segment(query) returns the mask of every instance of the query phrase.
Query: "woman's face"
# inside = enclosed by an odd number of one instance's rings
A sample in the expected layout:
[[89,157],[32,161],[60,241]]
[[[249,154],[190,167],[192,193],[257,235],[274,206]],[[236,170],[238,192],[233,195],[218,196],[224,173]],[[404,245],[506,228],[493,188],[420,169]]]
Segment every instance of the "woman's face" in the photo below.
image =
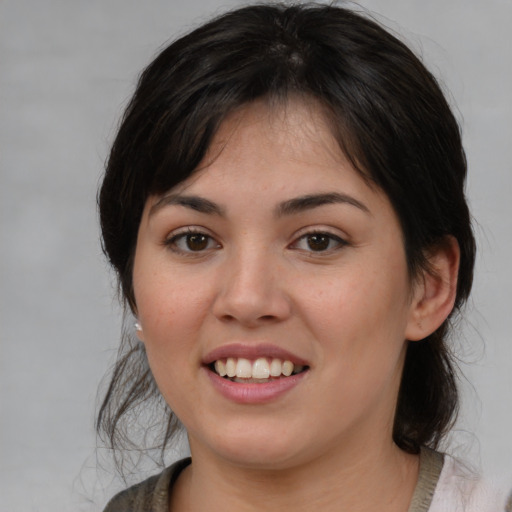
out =
[[187,428],[193,456],[202,453],[252,467],[284,468],[345,450],[358,451],[391,442],[393,418],[403,364],[407,334],[412,322],[414,287],[409,280],[400,224],[385,194],[369,186],[342,155],[317,107],[293,101],[280,109],[269,110],[264,102],[248,105],[229,117],[220,128],[200,171],[163,196],[148,199],[139,229],[133,272],[135,298],[142,334],[153,375],[166,401]]

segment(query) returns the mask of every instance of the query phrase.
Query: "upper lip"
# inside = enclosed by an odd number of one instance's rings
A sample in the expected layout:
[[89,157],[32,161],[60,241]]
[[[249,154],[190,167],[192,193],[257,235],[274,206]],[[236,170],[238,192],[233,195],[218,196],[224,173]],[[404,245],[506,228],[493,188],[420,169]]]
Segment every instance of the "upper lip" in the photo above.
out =
[[308,362],[287,350],[272,344],[252,344],[234,343],[221,346],[214,349],[205,355],[202,360],[203,364],[208,365],[220,359],[225,359],[230,357],[237,358],[245,358],[250,360],[254,360],[262,357],[277,358],[283,360],[290,360],[294,365],[308,366]]

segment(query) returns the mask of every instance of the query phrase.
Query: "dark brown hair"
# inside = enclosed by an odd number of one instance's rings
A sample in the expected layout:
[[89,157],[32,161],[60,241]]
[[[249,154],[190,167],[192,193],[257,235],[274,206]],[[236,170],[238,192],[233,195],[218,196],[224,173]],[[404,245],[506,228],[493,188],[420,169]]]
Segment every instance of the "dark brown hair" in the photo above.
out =
[[[425,252],[451,235],[458,241],[461,252],[455,311],[463,305],[471,290],[475,245],[464,189],[466,165],[459,127],[436,80],[407,46],[367,17],[342,8],[320,5],[264,5],[239,8],[207,23],[164,49],[142,74],[133,97],[126,110],[111,152],[99,196],[99,204],[104,250],[119,277],[120,288],[128,305],[135,310],[132,282],[132,264],[138,228],[144,204],[150,194],[162,194],[194,173],[224,117],[243,105],[262,97],[280,103],[293,96],[312,99],[324,109],[341,148],[361,174],[386,193],[400,220],[411,277],[428,268]],[[397,446],[416,453],[421,445],[437,446],[457,413],[458,395],[451,353],[446,342],[450,319],[422,342],[409,343],[398,401],[393,434]],[[126,336],[98,417],[98,429],[105,432],[111,446],[116,447],[123,431],[123,421],[140,406],[146,409],[153,398],[161,401],[141,344]],[[163,429],[157,445],[165,449],[177,421],[163,404],[164,421],[156,421]]]

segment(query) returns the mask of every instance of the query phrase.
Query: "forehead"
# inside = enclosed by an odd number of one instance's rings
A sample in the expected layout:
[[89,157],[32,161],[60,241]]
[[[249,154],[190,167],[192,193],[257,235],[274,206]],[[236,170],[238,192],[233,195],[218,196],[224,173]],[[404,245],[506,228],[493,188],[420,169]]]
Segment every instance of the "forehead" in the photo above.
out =
[[300,183],[323,193],[325,188],[339,187],[342,176],[348,182],[342,187],[347,187],[349,181],[361,188],[370,189],[374,192],[382,193],[360,170],[355,168],[343,152],[337,139],[333,133],[331,119],[323,106],[317,100],[291,97],[285,101],[266,98],[249,103],[228,114],[215,133],[203,159],[190,176],[167,192],[178,193],[189,190],[213,193],[220,188],[228,186],[232,188],[238,184],[243,187],[254,187],[254,191],[275,189],[278,179],[289,195],[299,195],[305,193],[299,189]]
[[332,165],[347,165],[347,160],[331,130],[325,111],[317,101],[293,98],[284,101],[273,101],[265,98],[245,105],[228,115],[219,127],[199,168],[202,169],[213,165],[218,158],[236,161],[247,158],[247,151],[251,146],[256,150],[261,150],[258,155],[254,155],[259,162],[268,154],[286,160],[302,161],[319,165],[325,164]]
[[152,198],[149,205],[152,212],[163,204],[175,204],[184,200],[178,197],[182,195],[190,196],[184,201],[190,204],[192,194],[196,203],[199,196],[204,206],[206,199],[216,204],[216,211],[228,212],[239,203],[245,204],[244,210],[255,212],[258,207],[265,205],[275,211],[279,211],[279,206],[291,200],[308,196],[343,197],[351,200],[342,202],[358,205],[369,214],[371,209],[379,210],[383,206],[389,210],[389,203],[386,196],[378,188],[371,185],[344,155],[330,128],[325,112],[316,102],[290,101],[276,105],[263,100],[248,104],[230,114],[219,127],[202,162],[191,176],[161,196]]

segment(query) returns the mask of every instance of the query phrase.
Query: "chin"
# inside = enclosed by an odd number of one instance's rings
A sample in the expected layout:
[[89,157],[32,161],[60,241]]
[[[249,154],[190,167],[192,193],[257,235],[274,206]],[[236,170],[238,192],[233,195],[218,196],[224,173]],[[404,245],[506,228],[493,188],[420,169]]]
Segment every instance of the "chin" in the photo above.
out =
[[298,465],[297,454],[291,453],[289,449],[285,450],[273,449],[267,446],[263,449],[257,447],[247,450],[235,450],[234,446],[228,451],[224,451],[224,456],[225,460],[234,465],[248,469],[264,471],[280,471],[292,468]]
[[[306,451],[300,449],[300,443],[284,428],[279,431],[261,428],[246,428],[235,432],[227,430],[222,434],[211,440],[209,450],[215,453],[217,457],[237,466],[259,470],[279,470],[289,468],[300,462],[301,452]],[[200,446],[191,439],[192,456],[196,447],[200,450]]]

